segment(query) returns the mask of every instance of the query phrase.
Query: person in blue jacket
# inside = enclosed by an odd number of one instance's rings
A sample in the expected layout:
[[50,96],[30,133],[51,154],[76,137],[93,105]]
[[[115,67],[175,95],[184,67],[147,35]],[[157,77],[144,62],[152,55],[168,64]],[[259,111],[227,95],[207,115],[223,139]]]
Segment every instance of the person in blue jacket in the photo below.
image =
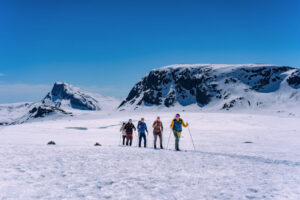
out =
[[136,127],[138,127],[139,139],[139,147],[141,147],[141,143],[143,138],[144,140],[144,147],[146,148],[147,146],[146,135],[145,133],[146,131],[148,136],[148,132],[146,123],[144,122],[144,118],[141,118],[141,121],[138,122],[138,126]]

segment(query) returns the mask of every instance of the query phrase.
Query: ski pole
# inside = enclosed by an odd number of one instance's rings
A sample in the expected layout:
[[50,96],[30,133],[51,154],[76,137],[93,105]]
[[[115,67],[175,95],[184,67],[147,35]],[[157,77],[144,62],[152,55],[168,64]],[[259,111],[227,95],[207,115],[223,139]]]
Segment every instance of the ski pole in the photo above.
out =
[[[135,137],[135,141],[137,139],[136,132],[137,131],[134,131],[134,135],[133,140]],[[137,144],[137,143],[137,141],[135,147],[139,146]]]
[[188,129],[191,139],[194,149],[195,150],[196,150],[195,147],[192,135],[189,127],[188,128]]
[[173,130],[170,129],[168,141],[167,145],[167,149],[168,149],[169,141],[170,141],[171,131]]
[[162,139],[163,147],[165,148],[166,147],[165,144],[164,132],[162,132]]
[[135,132],[136,139],[137,143],[136,141],[136,147],[138,147],[139,143],[139,139],[136,131]]
[[149,134],[147,131],[147,136],[145,132],[146,143],[146,148],[148,148],[148,144],[149,140],[148,139]]
[[119,146],[121,146],[122,133],[123,132],[120,133]]

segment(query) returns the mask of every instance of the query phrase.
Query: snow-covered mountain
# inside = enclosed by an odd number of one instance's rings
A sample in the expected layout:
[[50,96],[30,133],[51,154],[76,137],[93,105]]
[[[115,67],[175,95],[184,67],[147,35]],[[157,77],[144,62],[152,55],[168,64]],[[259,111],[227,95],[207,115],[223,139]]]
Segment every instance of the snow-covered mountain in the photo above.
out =
[[61,82],[56,82],[53,87],[51,91],[39,102],[31,103],[20,103],[14,104],[0,105],[0,125],[4,125],[17,124],[25,122],[32,119],[45,118],[43,117],[52,118],[57,118],[65,116],[71,116],[75,113],[77,113],[81,110],[93,111],[112,110],[116,108],[120,104],[120,100],[112,97],[103,96],[98,94],[93,94],[71,85],[67,83]]
[[112,97],[108,97],[90,93],[79,88],[63,82],[56,82],[51,90],[42,101],[42,104],[52,106],[59,108],[70,108],[82,110],[101,110],[109,108],[116,107],[119,102],[119,100]]
[[287,105],[299,105],[300,101],[300,70],[292,67],[261,64],[242,64],[238,65],[222,64],[181,64],[162,67],[151,71],[134,86],[127,97],[120,105],[118,109],[137,109],[142,107],[157,106],[161,108],[166,107],[168,108],[192,106],[194,108],[204,108],[216,110],[222,110],[258,108],[268,108],[274,106],[282,105],[283,101]]

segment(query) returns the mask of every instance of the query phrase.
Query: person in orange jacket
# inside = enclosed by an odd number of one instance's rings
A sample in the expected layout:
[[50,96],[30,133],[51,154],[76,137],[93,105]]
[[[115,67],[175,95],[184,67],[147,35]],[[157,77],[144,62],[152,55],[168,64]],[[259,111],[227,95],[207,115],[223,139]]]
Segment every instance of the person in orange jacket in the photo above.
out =
[[172,121],[170,127],[173,131],[173,133],[175,137],[175,147],[176,151],[180,151],[179,146],[179,142],[182,130],[182,126],[184,127],[188,127],[188,123],[185,124],[183,120],[181,119],[179,114],[176,114],[175,118]]

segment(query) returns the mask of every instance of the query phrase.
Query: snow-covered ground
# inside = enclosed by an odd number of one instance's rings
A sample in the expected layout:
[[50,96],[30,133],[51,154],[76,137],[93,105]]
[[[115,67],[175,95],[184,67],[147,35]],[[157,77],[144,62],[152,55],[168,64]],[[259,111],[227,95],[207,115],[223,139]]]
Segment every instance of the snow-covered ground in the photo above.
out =
[[[172,150],[152,150],[152,144],[153,140],[151,127],[148,140],[148,149],[136,148],[136,137],[133,147],[120,147],[120,134],[119,130],[121,122],[132,118],[136,124],[139,118],[144,116],[149,128],[158,114],[162,118],[165,127],[164,136],[164,145],[167,146],[170,131],[169,125],[175,113],[171,112],[117,112],[113,113],[93,112],[86,111],[76,117],[69,117],[55,121],[47,121],[31,122],[19,125],[0,127],[0,199],[103,199],[219,199],[238,200],[245,199],[296,200],[300,199],[300,119],[298,115],[293,116],[286,113],[266,114],[212,113],[187,112],[181,113],[184,120],[190,123],[190,128],[196,147],[194,152],[188,129],[184,129],[181,141],[181,148],[188,151],[174,152],[174,138],[171,134],[169,146]],[[51,140],[55,141],[58,145],[52,146],[45,145]],[[101,147],[92,146],[97,142],[102,143]]]

